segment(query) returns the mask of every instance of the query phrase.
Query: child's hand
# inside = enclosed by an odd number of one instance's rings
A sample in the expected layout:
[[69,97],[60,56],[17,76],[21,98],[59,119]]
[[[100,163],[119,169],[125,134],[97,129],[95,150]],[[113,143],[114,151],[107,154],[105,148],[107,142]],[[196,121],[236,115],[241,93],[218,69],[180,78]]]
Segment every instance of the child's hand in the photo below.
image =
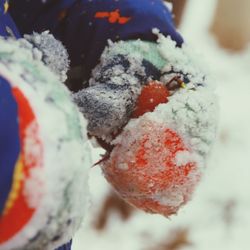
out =
[[139,208],[152,213],[158,213],[167,216],[177,212],[179,208],[189,200],[201,176],[205,166],[205,161],[215,136],[217,121],[217,106],[216,99],[211,90],[203,73],[186,49],[176,48],[174,42],[169,39],[159,35],[159,44],[137,41],[112,44],[105,51],[101,58],[101,63],[94,69],[89,88],[79,91],[74,97],[84,115],[88,120],[88,131],[90,135],[95,136],[108,151],[106,156],[100,163],[107,179],[124,199]]
[[80,224],[84,213],[87,197],[87,175],[90,164],[90,149],[87,141],[86,122],[72,103],[69,92],[53,73],[38,60],[34,60],[34,56],[31,50],[24,48],[20,41],[0,39],[0,191],[0,249],[8,250],[13,249],[53,249],[70,240],[73,234]]

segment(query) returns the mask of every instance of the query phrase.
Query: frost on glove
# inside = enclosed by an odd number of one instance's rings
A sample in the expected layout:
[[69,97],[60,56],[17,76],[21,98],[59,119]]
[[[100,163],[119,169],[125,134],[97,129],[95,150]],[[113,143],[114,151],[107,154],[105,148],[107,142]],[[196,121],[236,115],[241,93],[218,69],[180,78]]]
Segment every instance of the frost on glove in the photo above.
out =
[[1,190],[0,197],[0,250],[7,250],[21,249],[30,250],[37,250],[54,249],[69,241],[80,225],[86,208],[88,191],[87,184],[87,175],[90,164],[90,150],[86,134],[86,122],[72,102],[68,90],[58,81],[57,77],[38,60],[34,60],[34,54],[29,50],[25,49],[19,41],[0,39],[0,186]]
[[89,82],[89,87],[80,91],[74,95],[75,101],[88,120],[88,130],[90,134],[99,137],[106,141],[109,141],[113,139],[113,135],[117,134],[129,120],[135,107],[137,99],[141,91],[142,84],[152,80],[160,79],[161,74],[160,70],[151,62],[142,56],[141,51],[133,53],[145,43],[141,42],[122,42],[112,45],[106,49],[101,58],[101,62],[93,71],[93,76]]
[[187,46],[177,48],[175,42],[154,31],[159,37],[157,44],[140,41],[135,41],[112,43],[103,53],[100,64],[94,69],[89,87],[75,94],[74,98],[84,115],[88,120],[88,134],[95,136],[103,147],[107,149],[107,154],[100,163],[106,178],[124,199],[133,205],[148,212],[157,213],[168,216],[177,212],[180,207],[190,199],[195,188],[200,179],[206,163],[206,158],[215,137],[217,122],[217,105],[216,98],[208,81],[200,67],[200,63]]
[[60,41],[54,38],[54,36],[47,31],[43,31],[45,32],[39,33],[34,32],[34,33],[30,35],[25,34],[23,39],[19,39],[19,43],[25,48],[30,50],[33,54],[33,58],[37,60],[41,60],[51,71],[57,75],[63,83],[67,78],[67,72],[69,68],[69,64],[68,53],[66,49]]

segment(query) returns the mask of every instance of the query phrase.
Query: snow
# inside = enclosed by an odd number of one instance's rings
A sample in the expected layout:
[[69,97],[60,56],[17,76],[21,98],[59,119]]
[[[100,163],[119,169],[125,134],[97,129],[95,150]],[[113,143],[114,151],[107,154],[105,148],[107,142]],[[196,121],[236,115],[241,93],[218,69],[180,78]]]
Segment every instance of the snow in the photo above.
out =
[[196,152],[202,156],[206,156],[209,152],[210,147],[213,142],[215,138],[217,128],[218,118],[217,109],[218,111],[217,99],[215,95],[210,90],[203,87],[198,87],[195,91],[187,89],[180,89],[179,91],[169,98],[169,102],[166,104],[161,104],[156,108],[155,112],[146,114],[148,116],[152,116],[154,120],[161,120],[170,128],[171,128],[180,134],[186,141],[191,148],[192,151]]
[[30,49],[33,53],[33,57],[38,60],[42,60],[60,79],[63,83],[67,78],[67,72],[69,68],[69,58],[68,53],[66,49],[63,45],[62,42],[54,38],[54,36],[47,31],[45,31],[40,34],[35,32],[30,35],[24,35],[24,38],[19,40],[20,43],[23,43],[23,46]]
[[[103,178],[100,169],[96,167],[92,169],[90,179],[90,189],[92,196],[92,208],[87,219],[73,241],[73,250],[80,250],[84,249],[97,250],[103,249],[108,250],[132,250],[157,249],[160,243],[172,240],[175,236],[174,232],[181,230],[187,230],[188,240],[190,244],[179,247],[180,250],[249,250],[250,216],[250,198],[249,194],[250,184],[249,156],[250,152],[250,115],[249,111],[250,101],[249,95],[250,91],[249,58],[250,52],[247,50],[237,54],[232,54],[219,48],[210,34],[206,31],[212,16],[215,1],[209,0],[190,0],[181,31],[186,40],[194,49],[202,54],[202,58],[206,61],[219,98],[220,106],[220,120],[218,137],[208,162],[205,174],[192,200],[175,216],[169,220],[157,215],[149,215],[139,211],[134,212],[131,218],[125,222],[114,212],[110,217],[105,230],[100,232],[93,227],[93,221],[96,217],[109,190],[109,186]],[[96,151],[96,159],[100,152]]]
[[186,163],[193,161],[191,160],[195,159],[195,157],[191,152],[185,151],[180,151],[178,152],[177,153],[175,158],[176,164],[176,165],[181,167],[183,165],[188,164]]

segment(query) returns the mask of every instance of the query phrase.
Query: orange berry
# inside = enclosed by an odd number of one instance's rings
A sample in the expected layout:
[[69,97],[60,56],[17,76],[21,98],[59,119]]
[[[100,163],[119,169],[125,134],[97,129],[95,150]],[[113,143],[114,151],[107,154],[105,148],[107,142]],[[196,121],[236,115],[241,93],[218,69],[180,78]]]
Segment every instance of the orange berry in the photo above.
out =
[[157,213],[168,216],[177,212],[179,208],[189,200],[196,185],[200,178],[200,172],[197,166],[197,162],[192,158],[192,153],[181,138],[176,132],[162,124],[150,121],[143,120],[128,128],[120,135],[119,142],[114,148],[108,160],[102,162],[102,168],[106,178],[126,201],[138,208],[151,213]]
[[149,83],[150,84],[144,86],[138,98],[137,102],[136,107],[132,116],[132,117],[136,118],[142,115],[147,112],[152,112],[155,108],[157,106],[161,103],[167,103],[168,101],[169,92],[167,88],[163,85],[163,83],[157,81],[153,81]]

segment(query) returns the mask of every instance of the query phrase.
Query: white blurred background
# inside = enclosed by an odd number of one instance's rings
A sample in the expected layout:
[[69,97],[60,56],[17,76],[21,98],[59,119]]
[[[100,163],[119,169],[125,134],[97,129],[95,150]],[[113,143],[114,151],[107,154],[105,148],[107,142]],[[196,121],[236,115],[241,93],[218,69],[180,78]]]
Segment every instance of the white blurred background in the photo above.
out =
[[[88,215],[81,229],[76,236],[73,242],[73,250],[250,250],[249,236],[250,232],[250,99],[250,0],[173,0],[176,14],[176,21],[179,25],[179,29],[186,42],[203,57],[207,64],[208,70],[213,78],[216,85],[220,103],[220,122],[217,140],[210,158],[207,170],[204,177],[196,191],[193,200],[183,207],[177,216],[173,216],[169,219],[156,215],[149,215],[134,209],[124,203],[112,193],[110,187],[103,178],[99,167],[92,168],[90,178],[91,204]],[[100,152],[96,150],[94,157],[97,159]]]

